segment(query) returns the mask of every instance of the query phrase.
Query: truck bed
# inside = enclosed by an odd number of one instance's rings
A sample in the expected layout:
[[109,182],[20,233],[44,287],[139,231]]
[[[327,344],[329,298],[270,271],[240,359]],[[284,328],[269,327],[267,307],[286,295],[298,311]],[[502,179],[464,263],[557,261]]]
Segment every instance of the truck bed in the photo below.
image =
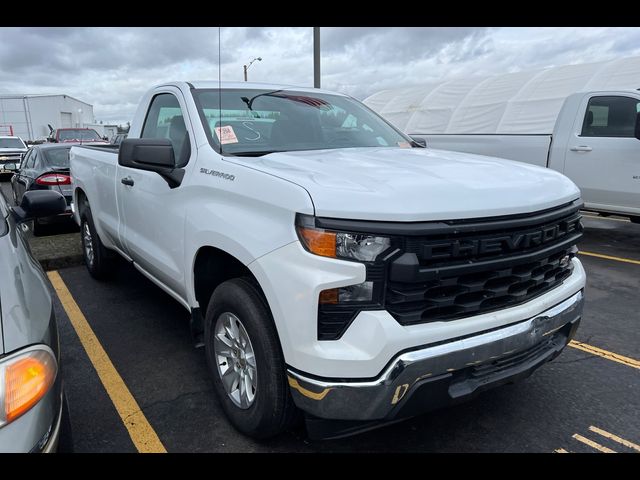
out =
[[535,135],[461,134],[410,134],[425,139],[429,148],[462,152],[491,156],[519,161],[540,166],[547,167],[548,154],[551,142],[552,136],[547,134]]

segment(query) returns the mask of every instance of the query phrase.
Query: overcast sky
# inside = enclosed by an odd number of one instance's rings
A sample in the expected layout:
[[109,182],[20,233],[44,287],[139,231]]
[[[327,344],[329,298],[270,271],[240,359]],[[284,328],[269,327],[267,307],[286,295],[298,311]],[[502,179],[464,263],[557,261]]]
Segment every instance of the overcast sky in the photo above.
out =
[[[640,28],[472,28],[321,28],[322,87],[347,93],[361,99],[379,90],[461,76],[496,74],[568,64],[592,62],[640,54]],[[64,93],[93,104],[95,119],[110,123],[124,123],[132,118],[139,99],[150,86],[164,81],[210,79],[218,79],[218,28],[79,28],[4,28],[0,29],[0,93]],[[221,69],[223,81],[242,81],[243,65],[259,55],[264,61],[254,63],[249,70],[249,80],[313,86],[312,27],[290,28],[227,27],[221,29],[222,46]]]

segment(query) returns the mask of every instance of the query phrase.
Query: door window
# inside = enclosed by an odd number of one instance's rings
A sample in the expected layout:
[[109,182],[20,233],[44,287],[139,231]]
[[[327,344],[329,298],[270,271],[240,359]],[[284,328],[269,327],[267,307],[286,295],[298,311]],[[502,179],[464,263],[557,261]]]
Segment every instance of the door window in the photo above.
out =
[[20,168],[23,169],[27,168],[28,162],[30,161],[30,157],[31,157],[34,150],[32,149],[30,149],[25,155],[23,159],[22,160]]
[[141,138],[165,138],[170,140],[173,146],[177,166],[182,167],[188,162],[190,154],[190,142],[183,115],[177,99],[173,94],[163,93],[155,96],[152,101],[143,127]]
[[629,97],[619,96],[600,96],[598,97],[592,97],[589,101],[582,127],[581,136],[590,137],[634,137],[634,132],[637,114],[640,110],[640,100]]
[[25,160],[23,166],[22,164],[22,169],[29,169],[33,168],[37,155],[37,151],[36,149],[32,149],[28,154],[27,158]]

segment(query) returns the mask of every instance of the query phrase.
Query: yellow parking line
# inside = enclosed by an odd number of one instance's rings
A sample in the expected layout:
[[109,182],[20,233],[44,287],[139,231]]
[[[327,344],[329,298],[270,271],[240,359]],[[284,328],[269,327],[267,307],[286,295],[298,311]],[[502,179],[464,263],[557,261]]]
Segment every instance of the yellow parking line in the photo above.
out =
[[640,369],[640,361],[605,350],[580,342],[571,339],[569,346],[586,352],[615,362],[620,363],[633,368]]
[[640,445],[634,443],[617,436],[617,435],[608,432],[598,428],[594,426],[590,426],[589,429],[590,430],[625,446],[629,448],[634,449],[640,452]]
[[577,440],[591,447],[604,453],[617,453],[613,450],[608,448],[601,445],[596,442],[595,442],[576,433],[572,437]]
[[626,219],[609,217],[598,216],[596,215],[591,215],[583,214],[584,219],[585,218],[589,218],[606,220],[623,222],[630,223],[630,220]]
[[554,450],[554,453],[569,453],[568,451],[562,448],[557,448],[559,449]]
[[166,450],[156,433],[149,423],[135,399],[118,373],[104,349],[57,271],[49,271],[48,275],[69,319],[100,379],[130,435],[131,439],[139,452],[146,453],[166,453]]
[[577,252],[582,255],[590,256],[604,259],[616,261],[620,262],[633,264],[640,265],[640,260],[635,260],[626,258],[607,255],[595,253],[581,250],[581,251]]

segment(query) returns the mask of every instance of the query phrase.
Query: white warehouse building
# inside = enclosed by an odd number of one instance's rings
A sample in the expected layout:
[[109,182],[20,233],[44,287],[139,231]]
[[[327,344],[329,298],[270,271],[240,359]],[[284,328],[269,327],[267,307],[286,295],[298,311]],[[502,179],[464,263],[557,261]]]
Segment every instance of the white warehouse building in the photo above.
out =
[[[96,128],[92,105],[67,95],[60,94],[58,95],[0,95],[0,135],[12,134],[20,137],[24,140],[35,141],[45,139],[49,134],[48,123],[52,128],[87,127],[96,129],[100,135],[104,135],[104,128]],[[103,127],[101,124],[96,127]]]

